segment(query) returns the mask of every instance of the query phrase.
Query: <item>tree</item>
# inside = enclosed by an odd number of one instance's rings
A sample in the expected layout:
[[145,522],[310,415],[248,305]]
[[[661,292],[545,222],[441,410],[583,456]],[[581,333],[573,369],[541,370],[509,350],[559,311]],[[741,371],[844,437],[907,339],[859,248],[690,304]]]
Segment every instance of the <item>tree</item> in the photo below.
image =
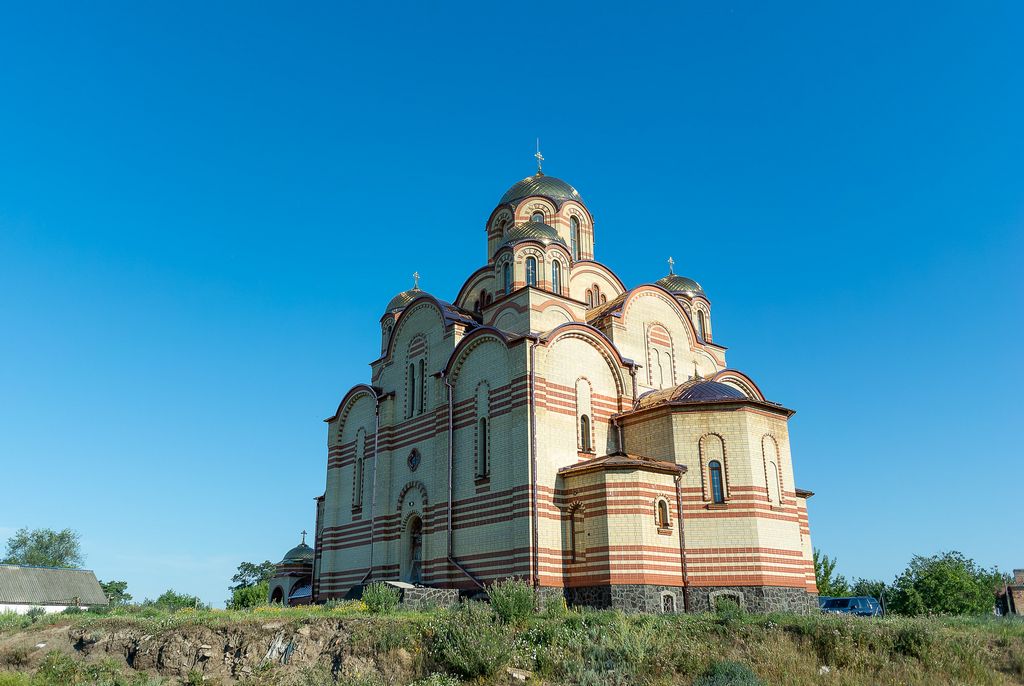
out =
[[227,609],[240,610],[268,604],[269,586],[269,582],[263,581],[255,585],[237,588],[232,591],[232,597],[227,602]]
[[71,529],[65,529],[59,532],[46,528],[30,530],[26,527],[18,530],[7,542],[6,556],[2,563],[8,564],[68,568],[80,568],[84,560],[81,552],[79,534]]
[[914,556],[906,569],[894,582],[890,610],[901,614],[916,615],[929,613],[946,614],[981,614],[991,612],[994,606],[996,589],[1001,586],[1003,577],[996,569],[984,569],[958,551],[951,551],[930,557]]
[[268,560],[261,563],[242,562],[238,567],[238,571],[232,578],[233,585],[228,589],[233,591],[239,589],[257,585],[264,582],[268,582],[274,574],[277,566]]
[[835,574],[835,568],[838,560],[832,559],[825,555],[818,549],[814,549],[813,556],[817,588],[820,596],[831,597],[840,597],[849,595],[847,580],[841,575]]
[[108,600],[110,606],[121,606],[126,605],[131,602],[132,596],[127,591],[127,581],[110,581],[106,582],[100,581],[100,585],[104,593]]
[[175,611],[186,608],[204,609],[208,609],[208,605],[204,603],[196,596],[185,594],[180,594],[169,588],[154,601],[146,599],[145,604],[151,606],[155,606],[166,610]]

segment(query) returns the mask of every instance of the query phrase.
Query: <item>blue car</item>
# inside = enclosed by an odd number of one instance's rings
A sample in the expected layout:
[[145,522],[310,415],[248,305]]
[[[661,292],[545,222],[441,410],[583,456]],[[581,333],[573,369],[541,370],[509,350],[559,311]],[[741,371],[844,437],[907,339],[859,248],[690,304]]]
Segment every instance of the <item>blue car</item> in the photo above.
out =
[[878,601],[871,597],[862,596],[858,597],[829,598],[819,599],[819,604],[823,613],[848,614],[859,616],[880,616],[884,613]]

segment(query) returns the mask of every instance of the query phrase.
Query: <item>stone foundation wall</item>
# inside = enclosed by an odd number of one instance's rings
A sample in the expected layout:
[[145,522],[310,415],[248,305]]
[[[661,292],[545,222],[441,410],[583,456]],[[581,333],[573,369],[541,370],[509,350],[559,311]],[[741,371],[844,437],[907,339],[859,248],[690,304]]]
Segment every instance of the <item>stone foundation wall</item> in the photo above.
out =
[[732,598],[747,612],[762,614],[773,612],[790,612],[800,614],[818,613],[818,595],[807,592],[799,588],[764,586],[738,586],[734,587],[693,587],[689,588],[690,608],[692,612],[714,612],[717,598]]
[[[714,612],[716,599],[720,597],[732,598],[745,610],[752,613],[787,612],[805,614],[818,612],[818,596],[797,588],[775,587],[690,587],[687,591],[690,612]],[[564,589],[565,595],[569,605],[581,605],[601,609],[617,609],[626,612],[661,613],[666,612],[683,612],[685,607],[682,587],[649,585],[606,585]]]
[[458,589],[422,587],[415,588],[407,588],[402,590],[401,604],[404,609],[423,610],[438,607],[449,607],[459,604],[459,593]]
[[684,607],[683,598],[683,591],[682,587],[647,585],[607,585],[569,588],[565,591],[568,602],[573,605],[583,605],[600,609],[617,609],[627,612],[659,613],[666,612],[682,612]]

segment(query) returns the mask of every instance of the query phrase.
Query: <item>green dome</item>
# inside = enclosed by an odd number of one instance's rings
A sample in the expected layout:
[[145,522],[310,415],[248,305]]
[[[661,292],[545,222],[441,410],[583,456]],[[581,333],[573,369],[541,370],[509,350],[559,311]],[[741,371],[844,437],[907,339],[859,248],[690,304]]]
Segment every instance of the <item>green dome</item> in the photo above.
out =
[[543,196],[551,199],[560,204],[566,200],[583,201],[576,189],[567,183],[557,178],[539,173],[533,176],[528,177],[514,184],[502,197],[499,204],[512,203],[531,196]]
[[558,236],[557,231],[547,224],[536,222],[529,222],[512,227],[507,233],[501,245],[510,245],[525,240],[535,240],[547,245],[555,242],[565,245],[564,240]]
[[415,288],[404,291],[394,296],[388,304],[384,314],[386,314],[399,311],[403,309],[410,303],[417,298],[428,294],[424,291],[415,286]]
[[656,284],[673,293],[681,293],[689,295],[699,294],[700,295],[705,295],[703,289],[696,281],[680,275],[670,274],[656,281]]
[[303,542],[288,551],[280,563],[312,563],[314,558],[314,550]]

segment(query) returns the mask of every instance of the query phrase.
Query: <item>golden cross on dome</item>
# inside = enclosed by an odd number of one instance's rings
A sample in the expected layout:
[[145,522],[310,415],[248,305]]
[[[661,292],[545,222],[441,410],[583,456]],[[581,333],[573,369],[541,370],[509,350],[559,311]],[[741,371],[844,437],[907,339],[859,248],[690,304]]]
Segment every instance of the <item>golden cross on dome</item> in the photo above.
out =
[[667,261],[669,266],[669,274],[673,276],[674,272],[673,268],[675,263],[672,257],[670,256]]
[[413,275],[414,281],[414,289],[412,290],[419,290],[418,283],[418,282],[420,278],[420,275],[417,270]]
[[305,544],[305,538],[307,534],[306,530],[304,530],[301,532],[302,538],[302,544]]
[[542,174],[542,163],[544,159],[539,147],[539,138],[537,138],[536,148],[536,152],[534,156],[537,160],[538,169],[537,174],[540,175]]

